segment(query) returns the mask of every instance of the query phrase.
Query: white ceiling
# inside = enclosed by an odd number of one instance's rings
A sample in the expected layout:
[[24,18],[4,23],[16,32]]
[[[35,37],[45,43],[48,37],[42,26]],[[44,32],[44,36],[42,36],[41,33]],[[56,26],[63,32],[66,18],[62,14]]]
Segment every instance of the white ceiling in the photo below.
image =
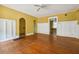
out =
[[39,8],[33,5],[35,4],[5,4],[3,5],[13,9],[26,13],[33,16],[38,17],[46,16],[52,14],[60,13],[69,11],[76,8],[79,8],[79,4],[47,4],[47,7],[45,8],[39,9],[41,10],[37,12],[36,10]]

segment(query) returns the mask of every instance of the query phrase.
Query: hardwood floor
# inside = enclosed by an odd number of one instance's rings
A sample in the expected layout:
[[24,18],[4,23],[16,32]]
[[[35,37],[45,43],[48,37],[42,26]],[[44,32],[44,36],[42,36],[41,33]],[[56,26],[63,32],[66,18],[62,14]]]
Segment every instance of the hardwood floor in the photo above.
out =
[[79,52],[79,39],[71,38],[62,37],[49,35],[39,34],[34,34],[36,35],[27,36],[27,37],[16,40],[13,40],[4,42],[0,42],[0,53],[3,54],[73,54],[71,53],[76,54],[74,53],[78,54]]

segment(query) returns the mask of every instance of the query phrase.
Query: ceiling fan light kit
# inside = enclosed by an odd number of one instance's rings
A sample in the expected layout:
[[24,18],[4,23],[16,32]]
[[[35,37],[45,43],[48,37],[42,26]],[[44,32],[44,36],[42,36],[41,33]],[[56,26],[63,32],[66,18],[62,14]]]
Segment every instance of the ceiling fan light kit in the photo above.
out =
[[48,7],[46,6],[48,5],[40,4],[39,5],[35,5],[33,6],[38,7],[37,11],[38,11],[42,8]]

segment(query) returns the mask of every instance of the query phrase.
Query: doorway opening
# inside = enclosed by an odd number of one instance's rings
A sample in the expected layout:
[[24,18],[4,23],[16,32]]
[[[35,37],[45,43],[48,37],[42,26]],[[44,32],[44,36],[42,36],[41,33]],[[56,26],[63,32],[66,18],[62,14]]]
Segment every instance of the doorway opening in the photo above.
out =
[[49,21],[50,27],[50,34],[52,35],[56,35],[57,33],[57,21],[58,21],[57,17],[50,17]]
[[36,20],[33,21],[34,25],[34,34],[38,33],[36,32],[37,30],[37,25]]
[[26,24],[25,23],[25,19],[24,18],[20,18],[19,21],[19,36],[20,38],[25,37],[26,30],[25,26]]

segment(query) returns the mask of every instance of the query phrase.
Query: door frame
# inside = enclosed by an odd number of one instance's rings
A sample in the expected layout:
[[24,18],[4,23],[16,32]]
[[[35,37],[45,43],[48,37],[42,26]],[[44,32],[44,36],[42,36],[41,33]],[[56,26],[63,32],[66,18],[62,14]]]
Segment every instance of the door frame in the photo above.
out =
[[34,27],[34,31],[33,31],[35,35],[37,32],[37,25],[36,20],[33,20]]
[[21,38],[20,32],[21,34],[20,30],[20,26],[21,24],[20,23],[22,19],[24,22],[24,28],[25,26],[24,32],[24,36],[23,37],[27,36],[26,35],[26,23],[25,18],[20,18],[19,21],[19,37]]
[[52,18],[56,18],[57,20],[57,25],[58,23],[58,17],[57,16],[53,16],[48,18],[49,30],[49,35],[50,33],[50,22]]

